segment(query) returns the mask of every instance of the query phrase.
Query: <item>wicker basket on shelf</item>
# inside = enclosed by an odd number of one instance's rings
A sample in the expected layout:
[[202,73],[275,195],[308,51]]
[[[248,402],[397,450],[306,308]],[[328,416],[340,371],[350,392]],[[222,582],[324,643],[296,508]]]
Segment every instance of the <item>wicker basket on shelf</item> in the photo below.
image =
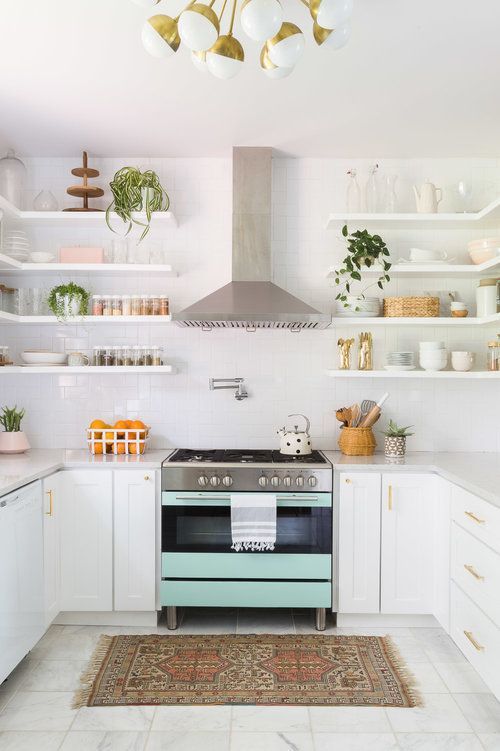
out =
[[375,438],[371,427],[360,428],[348,427],[343,427],[340,432],[338,444],[343,454],[350,456],[368,456],[373,455],[376,445]]
[[418,297],[414,296],[410,297],[388,297],[383,300],[383,313],[384,317],[438,317],[440,312],[440,305],[439,298],[427,296]]

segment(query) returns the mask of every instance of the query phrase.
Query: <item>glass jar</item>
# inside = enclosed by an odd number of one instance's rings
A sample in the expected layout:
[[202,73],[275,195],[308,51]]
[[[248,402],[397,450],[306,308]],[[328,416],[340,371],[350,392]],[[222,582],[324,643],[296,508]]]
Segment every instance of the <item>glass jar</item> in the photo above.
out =
[[151,315],[151,300],[150,296],[146,295],[141,295],[141,315]]
[[165,295],[161,295],[159,296],[160,306],[160,311],[159,315],[163,316],[167,316],[170,314],[169,303],[169,298]]
[[114,348],[108,345],[103,347],[102,354],[102,365],[105,366],[110,367],[115,365],[114,354]]
[[156,295],[152,295],[150,299],[151,303],[151,315],[160,315],[160,300],[159,296]]
[[142,349],[144,364],[146,366],[152,366],[153,362],[153,358],[151,348],[150,346],[143,346]]
[[123,365],[126,366],[132,366],[134,363],[133,354],[133,350],[132,348],[128,346],[124,346],[122,349],[122,353]]
[[132,295],[131,298],[131,315],[133,316],[137,316],[141,315],[141,299],[139,295]]
[[102,297],[103,305],[103,311],[102,315],[107,316],[111,316],[113,312],[112,307],[112,297],[108,295]]
[[161,347],[158,345],[152,345],[151,347],[152,363],[153,366],[161,366],[162,364],[161,353]]
[[132,349],[133,353],[133,365],[136,366],[143,366],[144,364],[143,354],[141,345],[134,345]]
[[0,366],[4,366],[8,364],[10,362],[9,359],[9,347],[5,345],[1,346],[0,347]]
[[487,366],[488,371],[500,371],[500,339],[488,341]]
[[122,314],[122,300],[120,295],[113,295],[112,298],[112,312],[113,316],[121,316]]
[[114,365],[117,366],[122,366],[123,364],[123,350],[122,346],[118,345],[114,347]]
[[96,345],[93,347],[92,364],[94,366],[101,366],[104,364],[103,360],[103,356],[104,350],[100,345]]
[[100,295],[92,295],[92,316],[103,316],[103,297]]
[[130,316],[131,314],[131,299],[129,295],[123,295],[122,298],[122,312],[123,316]]
[[17,208],[22,209],[22,200],[24,185],[26,174],[26,168],[23,162],[15,156],[14,150],[9,149],[6,155],[0,161],[0,194],[8,201],[16,206]]
[[6,312],[15,314],[16,313],[21,314],[19,310],[19,290],[8,287],[4,284],[0,284],[0,310]]

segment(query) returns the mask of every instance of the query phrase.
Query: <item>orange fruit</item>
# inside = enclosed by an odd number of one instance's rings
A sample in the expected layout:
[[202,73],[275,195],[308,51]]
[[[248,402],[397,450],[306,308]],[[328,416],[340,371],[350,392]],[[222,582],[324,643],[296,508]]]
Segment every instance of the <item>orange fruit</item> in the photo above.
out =
[[123,432],[118,432],[118,437],[121,438],[125,437],[125,433],[124,431],[128,428],[127,422],[123,420],[119,420],[115,423],[114,428],[117,429],[121,429]]
[[129,446],[129,453],[132,454],[143,454],[145,451],[145,444],[142,440],[139,444],[135,443],[131,443]]
[[140,429],[138,434],[141,438],[145,437],[146,433],[147,427],[141,420],[134,420],[136,421],[132,421],[131,428],[134,429]]
[[[104,428],[109,427],[103,420],[97,419],[92,421],[89,427],[94,430],[100,428]],[[96,438],[102,438],[102,433],[95,433],[94,436]]]
[[132,428],[133,422],[133,421],[128,419],[124,421],[126,425],[127,428]]
[[107,446],[106,444],[106,453],[113,453],[113,446],[108,444]]
[[116,446],[116,450],[113,452],[116,454],[124,454],[126,453],[125,446],[125,442],[121,441],[119,442],[118,442]]
[[100,443],[95,443],[93,447],[93,453],[97,455],[98,454],[103,454],[103,445]]
[[113,443],[115,439],[116,436],[114,432],[105,432],[104,435],[105,440],[108,445]]

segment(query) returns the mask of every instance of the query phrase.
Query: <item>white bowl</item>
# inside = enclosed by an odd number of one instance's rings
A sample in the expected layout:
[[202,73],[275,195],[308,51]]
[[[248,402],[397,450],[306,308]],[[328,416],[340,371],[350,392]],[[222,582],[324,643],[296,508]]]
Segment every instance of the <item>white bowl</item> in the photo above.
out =
[[54,352],[42,350],[21,351],[21,359],[27,364],[35,365],[38,364],[48,364],[61,365],[66,363],[67,359],[67,355],[63,353]]
[[46,252],[34,252],[30,254],[30,260],[34,263],[50,263],[54,261],[55,257],[53,254]]
[[419,347],[421,351],[430,352],[434,352],[442,350],[446,347],[443,341],[423,341],[419,343]]

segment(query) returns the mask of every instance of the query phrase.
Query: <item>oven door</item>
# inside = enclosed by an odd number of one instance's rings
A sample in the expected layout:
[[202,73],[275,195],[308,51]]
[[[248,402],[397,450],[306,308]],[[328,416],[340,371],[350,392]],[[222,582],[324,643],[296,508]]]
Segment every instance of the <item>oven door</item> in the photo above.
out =
[[[162,553],[230,553],[232,541],[231,536],[231,516],[230,493],[207,493],[162,492]],[[330,493],[282,493],[277,495],[277,538],[274,553],[292,554],[332,554],[332,500]]]

